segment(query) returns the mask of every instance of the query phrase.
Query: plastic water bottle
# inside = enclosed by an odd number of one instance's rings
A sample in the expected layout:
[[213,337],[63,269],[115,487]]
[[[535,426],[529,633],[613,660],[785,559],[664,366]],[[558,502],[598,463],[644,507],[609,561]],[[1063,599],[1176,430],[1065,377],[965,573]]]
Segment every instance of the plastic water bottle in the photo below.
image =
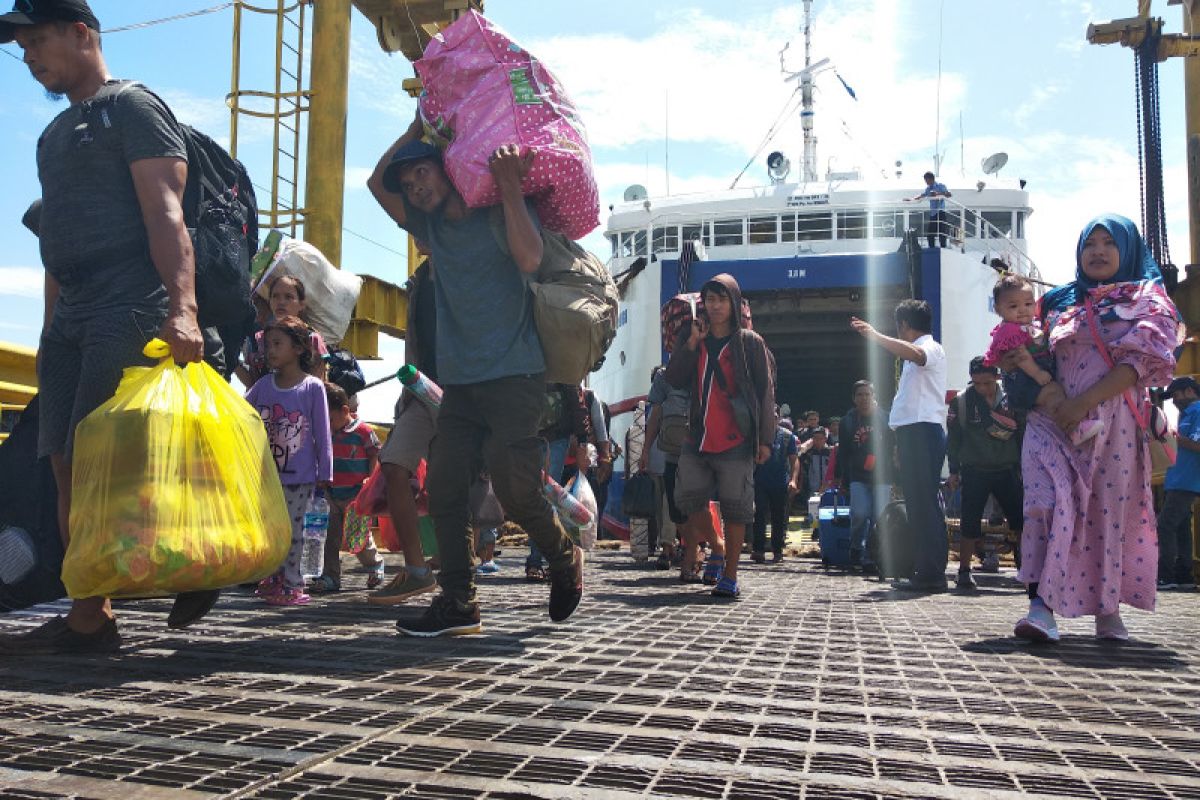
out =
[[330,506],[322,491],[317,490],[313,496],[305,513],[303,523],[303,546],[301,560],[301,572],[307,578],[318,577],[323,574],[325,544],[329,521]]
[[397,377],[404,386],[416,396],[419,400],[435,410],[440,407],[443,397],[443,391],[439,386],[418,370],[415,366],[405,364],[397,373]]
[[565,521],[570,523],[577,527],[584,527],[592,523],[593,516],[590,510],[558,483],[551,478],[543,470],[543,493]]

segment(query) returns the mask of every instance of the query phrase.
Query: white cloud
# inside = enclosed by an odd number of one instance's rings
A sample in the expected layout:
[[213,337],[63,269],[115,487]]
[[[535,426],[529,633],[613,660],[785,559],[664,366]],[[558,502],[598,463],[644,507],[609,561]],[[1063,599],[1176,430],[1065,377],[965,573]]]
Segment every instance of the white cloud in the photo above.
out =
[[0,266],[0,295],[30,298],[41,298],[43,294],[45,274],[43,269],[39,267],[17,266]]
[[194,94],[185,90],[170,88],[155,88],[155,92],[160,95],[180,122],[190,125],[215,137],[218,133],[223,134],[229,130],[230,118],[230,110],[223,100]]
[[1029,97],[1011,112],[1011,118],[1016,125],[1024,127],[1031,117],[1055,97],[1062,93],[1065,87],[1063,83],[1057,81],[1034,88]]
[[365,190],[367,181],[374,171],[374,167],[358,167],[352,166],[346,168],[345,179],[345,186],[348,191],[361,190]]
[[[663,140],[668,86],[672,141],[713,144],[748,156],[794,92],[781,75],[779,53],[789,32],[799,30],[799,5],[790,4],[772,13],[724,21],[697,11],[682,11],[659,30],[642,39],[616,35],[567,36],[528,42],[530,50],[552,67],[579,107],[594,148],[617,148]],[[829,56],[863,102],[857,103],[846,94],[831,71],[817,76],[818,99],[817,134],[828,133],[820,158],[836,157],[838,169],[860,164],[866,169],[862,151],[891,155],[923,149],[934,141],[934,114],[914,115],[912,109],[933,107],[937,76],[901,66],[908,35],[899,4],[853,0],[826,6],[816,19],[819,34],[813,60]],[[965,83],[959,74],[942,74],[943,125],[948,122],[964,95]],[[800,141],[798,114],[791,114],[779,132],[778,141]],[[789,70],[802,65],[802,48],[793,46],[785,56]],[[858,144],[841,145],[833,133],[846,125]]]

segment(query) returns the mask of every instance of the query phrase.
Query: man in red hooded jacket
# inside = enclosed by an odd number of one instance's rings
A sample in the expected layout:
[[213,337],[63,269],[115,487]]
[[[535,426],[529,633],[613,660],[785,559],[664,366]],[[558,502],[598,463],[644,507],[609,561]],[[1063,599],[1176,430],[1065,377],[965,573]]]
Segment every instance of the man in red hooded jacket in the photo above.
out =
[[[667,368],[666,379],[673,387],[692,389],[689,436],[680,453],[675,498],[678,508],[688,516],[688,529],[694,537],[711,542],[711,552],[705,564],[703,581],[714,586],[714,596],[736,598],[739,594],[737,568],[747,525],[754,521],[754,466],[768,460],[776,430],[774,359],[762,338],[742,325],[742,299],[740,287],[732,276],[720,273],[701,287],[703,308],[689,329],[682,331]],[[716,534],[707,508],[714,491],[720,502],[725,541]]]

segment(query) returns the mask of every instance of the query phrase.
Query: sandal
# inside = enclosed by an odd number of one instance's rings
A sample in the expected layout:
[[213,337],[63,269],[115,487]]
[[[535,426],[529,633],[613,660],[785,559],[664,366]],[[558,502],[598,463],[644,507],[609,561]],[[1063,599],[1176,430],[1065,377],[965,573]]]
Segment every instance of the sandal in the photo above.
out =
[[680,584],[694,584],[702,582],[698,565],[694,565],[690,568],[681,568],[678,580]]
[[725,563],[725,557],[720,555],[711,554],[705,559],[702,578],[702,582],[706,585],[715,585],[723,574]]
[[335,593],[341,591],[341,585],[338,579],[328,575],[321,575],[310,580],[306,588],[309,593],[314,594],[320,594]]
[[372,590],[378,588],[384,583],[385,577],[385,563],[381,560],[380,562],[368,568],[369,571],[366,583],[366,588]]
[[526,566],[525,573],[525,580],[529,583],[540,583],[547,581],[547,574],[544,568],[539,566]]

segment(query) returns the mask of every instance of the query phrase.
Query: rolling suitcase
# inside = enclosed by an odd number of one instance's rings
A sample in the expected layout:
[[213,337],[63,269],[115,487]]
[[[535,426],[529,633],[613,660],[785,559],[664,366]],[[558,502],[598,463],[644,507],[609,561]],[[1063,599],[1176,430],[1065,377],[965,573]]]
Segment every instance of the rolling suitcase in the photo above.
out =
[[822,562],[825,566],[851,567],[851,527],[850,508],[846,499],[832,489],[826,491],[821,498],[821,504],[818,510],[819,543]]

